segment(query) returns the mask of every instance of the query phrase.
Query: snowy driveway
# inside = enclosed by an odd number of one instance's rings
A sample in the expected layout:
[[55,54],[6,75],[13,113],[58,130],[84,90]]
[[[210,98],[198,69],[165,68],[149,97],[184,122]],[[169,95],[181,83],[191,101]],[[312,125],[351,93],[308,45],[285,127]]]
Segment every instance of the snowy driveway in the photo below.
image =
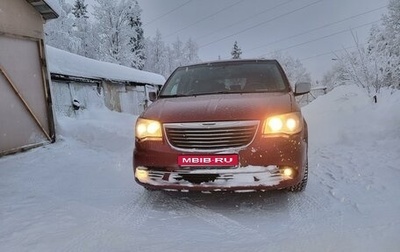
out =
[[303,109],[310,126],[310,179],[306,191],[298,194],[278,192],[241,194],[221,193],[216,194],[147,192],[133,182],[131,159],[133,144],[133,125],[135,118],[127,115],[102,111],[90,111],[76,119],[59,118],[59,127],[62,137],[57,143],[23,153],[0,158],[0,251],[399,251],[400,213],[400,128],[400,115],[383,112],[400,104],[399,96],[387,98],[385,104],[372,105],[357,88],[348,87],[333,91]]

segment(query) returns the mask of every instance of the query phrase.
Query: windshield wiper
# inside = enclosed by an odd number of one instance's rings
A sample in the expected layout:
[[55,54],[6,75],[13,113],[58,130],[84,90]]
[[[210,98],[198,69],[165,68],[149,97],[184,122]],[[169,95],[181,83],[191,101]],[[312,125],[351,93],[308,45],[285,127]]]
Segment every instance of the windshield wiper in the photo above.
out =
[[159,95],[159,98],[173,98],[180,97],[193,96],[191,95],[179,94],[176,94],[172,95]]
[[233,94],[244,93],[242,92],[234,91],[236,92],[228,91],[216,91],[214,92],[196,93],[181,94],[167,95],[160,95],[159,98],[168,98],[183,97],[198,96],[207,95],[224,94]]
[[223,91],[215,91],[217,92],[213,92],[197,93],[191,95],[195,96],[206,95],[221,94],[231,94],[236,93],[238,92]]

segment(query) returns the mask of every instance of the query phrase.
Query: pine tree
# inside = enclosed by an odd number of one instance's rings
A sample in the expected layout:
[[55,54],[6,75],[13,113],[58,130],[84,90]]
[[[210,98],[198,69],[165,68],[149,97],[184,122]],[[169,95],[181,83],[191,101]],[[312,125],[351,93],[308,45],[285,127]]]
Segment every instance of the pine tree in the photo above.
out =
[[145,47],[144,32],[142,26],[141,18],[140,16],[141,10],[137,2],[136,2],[134,6],[130,6],[129,8],[132,8],[132,11],[128,13],[128,18],[129,26],[134,30],[134,34],[130,38],[129,45],[133,54],[131,65],[133,67],[142,70],[144,66],[144,63],[146,59],[145,52]]
[[80,40],[80,44],[76,52],[78,54],[86,57],[95,58],[97,57],[96,45],[93,45],[96,43],[95,38],[96,36],[93,34],[92,25],[89,21],[89,18],[87,8],[88,4],[85,4],[85,0],[76,0],[72,9],[72,13],[74,16],[74,25],[73,31],[74,35]]
[[237,41],[235,41],[232,51],[231,50],[232,59],[239,59],[242,57],[240,57],[242,53],[242,52],[237,43]]
[[87,4],[85,4],[85,0],[75,0],[74,7],[73,5],[72,11],[73,15],[77,18],[81,18],[82,17],[84,18],[88,18],[87,13]]

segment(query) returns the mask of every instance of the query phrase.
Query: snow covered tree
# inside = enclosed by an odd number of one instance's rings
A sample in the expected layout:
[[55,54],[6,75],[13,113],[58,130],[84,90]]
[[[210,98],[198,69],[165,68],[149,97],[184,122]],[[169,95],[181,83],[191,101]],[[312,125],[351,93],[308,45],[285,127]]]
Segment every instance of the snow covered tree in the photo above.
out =
[[45,26],[46,44],[50,45],[54,47],[74,53],[78,52],[80,45],[80,39],[75,36],[73,28],[74,27],[74,23],[72,11],[72,5],[65,2],[65,0],[59,0],[59,4],[60,8],[59,12],[59,18],[46,22]]
[[117,1],[101,0],[95,0],[97,4],[94,7],[94,11],[93,15],[96,17],[97,21],[95,25],[100,40],[99,47],[99,59],[128,66],[132,66],[132,59],[134,55],[132,51],[132,47],[130,46],[131,38],[137,36],[135,27],[133,27],[135,23],[130,21],[140,21],[140,19],[134,17],[135,15],[140,16],[140,8],[138,8],[137,0],[121,0]]
[[311,82],[311,77],[309,73],[299,59],[295,59],[287,54],[283,54],[283,53],[279,51],[275,51],[269,56],[272,58],[277,60],[281,64],[285,71],[289,80],[290,84],[294,87],[294,85],[298,82]]
[[370,37],[368,43],[368,51],[371,56],[376,62],[379,72],[381,76],[380,81],[383,82],[381,86],[390,86],[400,88],[400,0],[390,0],[388,7],[388,14],[382,17],[382,27],[374,26],[371,31]]
[[98,41],[97,39],[97,35],[93,33],[93,26],[89,19],[87,8],[87,4],[85,4],[85,0],[76,0],[74,5],[72,9],[72,13],[74,16],[73,33],[75,37],[79,40],[79,44],[76,49],[76,53],[83,56],[96,59],[98,54],[97,45]]
[[321,85],[327,87],[327,90],[330,91],[336,87],[341,85],[345,85],[349,79],[345,70],[340,62],[338,62],[333,65],[332,69],[325,73],[322,78],[321,83]]
[[198,46],[190,37],[184,44],[178,37],[177,40],[173,43],[172,44],[172,48],[170,49],[171,55],[169,56],[173,59],[170,60],[170,68],[171,72],[180,66],[192,64],[197,63],[201,61],[198,55]]
[[146,58],[145,53],[145,42],[144,33],[143,29],[140,15],[142,10],[140,8],[137,1],[134,6],[129,6],[130,10],[128,13],[128,21],[129,25],[134,32],[131,36],[129,41],[129,45],[131,48],[132,56],[131,63],[131,67],[133,67],[141,70],[144,66],[144,62]]
[[354,34],[353,36],[356,46],[356,50],[352,52],[347,51],[342,55],[336,55],[342,65],[341,69],[348,77],[352,82],[366,89],[371,96],[376,96],[382,87],[389,87],[400,88],[400,0],[391,0],[388,5],[389,13],[382,16],[382,24],[373,26],[371,30],[367,46],[362,46]]
[[76,18],[82,18],[80,17],[87,18],[88,18],[87,13],[87,4],[85,4],[85,0],[75,0],[74,7],[73,5],[72,12]]
[[76,38],[79,39],[79,45],[75,53],[89,58],[98,59],[99,52],[98,47],[99,40],[95,30],[94,31],[93,24],[88,20],[90,19],[82,16],[79,18],[75,18],[74,22],[74,26],[73,33]]
[[51,20],[45,24],[46,44],[47,44],[60,49],[92,58],[97,59],[97,54],[98,42],[96,34],[93,32],[92,25],[89,20],[86,8],[87,6],[83,0],[78,4],[76,2],[74,6],[65,2],[65,0],[59,0],[59,5],[61,8],[59,12],[60,16],[56,20]]
[[181,38],[177,37],[176,41],[172,43],[172,47],[170,51],[170,53],[169,60],[170,58],[169,65],[169,72],[171,72],[175,70],[176,68],[185,64],[184,55],[184,43],[179,39]]
[[166,77],[167,77],[179,66],[197,63],[201,61],[198,55],[198,46],[192,39],[188,39],[184,44],[179,38],[170,46],[163,41],[161,33],[157,30],[155,37],[146,39],[146,53],[147,61],[146,59],[144,70],[153,72],[158,73]]
[[154,38],[148,38],[146,41],[146,51],[147,59],[144,66],[144,70],[157,73],[167,77],[169,76],[168,56],[167,52],[168,52],[167,47],[162,39],[162,35],[158,29]]
[[184,52],[182,61],[183,65],[198,63],[201,61],[198,55],[198,46],[190,37],[186,42],[184,48]]
[[366,89],[371,96],[374,96],[380,89],[384,85],[382,76],[383,72],[382,65],[379,59],[368,51],[369,50],[360,44],[357,38],[353,35],[356,46],[356,51],[350,53],[346,51],[346,56],[338,58],[341,60],[348,75],[353,82],[362,87]]
[[240,57],[242,53],[242,52],[238,45],[237,40],[236,42],[235,40],[234,45],[231,51],[232,59],[239,59],[242,57]]
[[383,74],[384,72],[379,57],[375,53],[371,53],[373,47],[368,48],[360,44],[356,36],[353,33],[353,38],[356,45],[356,50],[352,51],[344,50],[344,53],[340,54],[335,54],[335,56],[339,65],[340,66],[336,67],[338,74],[342,76],[346,76],[349,81],[348,83],[352,83],[357,85],[363,88],[367,91],[370,96],[375,96],[383,85]]
[[389,13],[387,15],[383,15],[382,21],[384,27],[388,42],[389,51],[393,54],[399,57],[400,53],[399,47],[400,43],[400,0],[390,0],[388,7],[388,9]]

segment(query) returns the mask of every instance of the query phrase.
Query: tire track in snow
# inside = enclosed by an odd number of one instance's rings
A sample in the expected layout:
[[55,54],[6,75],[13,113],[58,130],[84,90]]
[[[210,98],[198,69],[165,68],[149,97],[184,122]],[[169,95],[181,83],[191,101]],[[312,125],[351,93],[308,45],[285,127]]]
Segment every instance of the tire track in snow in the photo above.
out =
[[[326,199],[323,198],[323,193],[319,193],[315,196],[313,192],[305,191],[304,193],[292,195],[289,199],[289,213],[291,225],[289,230],[293,230],[296,234],[296,238],[295,242],[297,248],[306,248],[315,242],[315,236],[321,228],[323,224],[323,229],[330,233],[341,234],[341,227],[343,222],[342,217],[342,213],[333,212],[326,203]],[[336,217],[341,218],[338,222]]]
[[340,234],[343,227],[343,212],[339,209],[334,207],[336,202],[331,200],[330,192],[336,188],[338,183],[345,179],[345,175],[341,169],[335,169],[331,170],[332,162],[330,153],[323,150],[318,149],[313,152],[310,161],[310,175],[307,188],[303,193],[290,194],[288,200],[289,215],[292,223],[290,228],[300,235],[296,241],[300,248],[305,248],[313,243],[313,234],[320,229],[321,224],[330,232]]
[[[321,229],[321,223],[326,232],[345,239],[343,232],[344,230],[344,214],[349,211],[348,205],[354,211],[359,212],[357,205],[352,200],[351,192],[341,190],[347,189],[347,185],[352,185],[354,182],[350,175],[357,174],[357,167],[349,161],[351,161],[352,153],[347,152],[340,156],[334,155],[336,152],[328,148],[314,150],[311,161],[309,184],[305,192],[292,195],[289,199],[289,208],[290,218],[294,221],[292,226],[299,234],[299,247],[306,247],[312,243],[312,234],[316,234],[316,230]],[[346,163],[348,167],[343,167]]]
[[250,234],[259,238],[264,238],[256,230],[249,228],[230,218],[224,215],[206,208],[200,207],[177,198],[169,195],[169,198],[165,200],[167,200],[169,205],[175,208],[175,210],[179,210],[197,218],[222,231],[227,234],[231,236],[240,236],[244,234]]
[[337,151],[327,147],[321,150],[319,150],[314,154],[318,157],[318,161],[322,161],[317,165],[322,165],[320,172],[315,172],[320,184],[327,188],[327,192],[337,203],[349,205],[356,213],[361,213],[361,212],[358,202],[358,194],[362,195],[371,189],[372,190],[384,190],[385,187],[379,188],[379,186],[374,180],[374,173],[370,171],[367,175],[366,172],[365,166],[368,166],[370,157],[361,156],[357,156],[350,146],[349,148],[344,146],[340,156],[337,155]]
[[[338,151],[336,146],[327,146],[313,151],[311,162],[310,175],[309,186],[303,194],[295,195],[289,199],[290,216],[293,221],[293,229],[298,230],[299,237],[296,241],[300,248],[306,248],[315,241],[315,235],[319,235],[320,239],[329,241],[334,238],[335,239],[351,243],[348,221],[345,221],[351,212],[351,215],[357,216],[364,211],[363,207],[358,204],[363,201],[363,197],[371,197],[371,192],[385,191],[385,187],[375,178],[379,177],[376,173],[381,171],[369,168],[374,162],[375,156],[367,156],[362,153],[373,153],[373,147],[366,146],[362,146],[355,152],[352,146],[341,146],[341,152]],[[325,230],[319,233],[318,230]],[[377,198],[377,202],[381,199]]]
[[107,241],[112,240],[115,235],[110,230],[113,226],[117,227],[128,222],[129,220],[129,228],[139,228],[145,223],[149,216],[149,211],[153,203],[159,198],[160,194],[159,192],[154,192],[150,193],[144,190],[139,197],[140,198],[133,199],[128,203],[119,207],[113,211],[106,214],[106,216],[101,215],[94,217],[95,223],[90,226],[87,230],[74,238],[60,251],[87,251],[83,245],[86,245],[90,242],[97,244],[91,249],[101,248],[101,244],[107,244]]

